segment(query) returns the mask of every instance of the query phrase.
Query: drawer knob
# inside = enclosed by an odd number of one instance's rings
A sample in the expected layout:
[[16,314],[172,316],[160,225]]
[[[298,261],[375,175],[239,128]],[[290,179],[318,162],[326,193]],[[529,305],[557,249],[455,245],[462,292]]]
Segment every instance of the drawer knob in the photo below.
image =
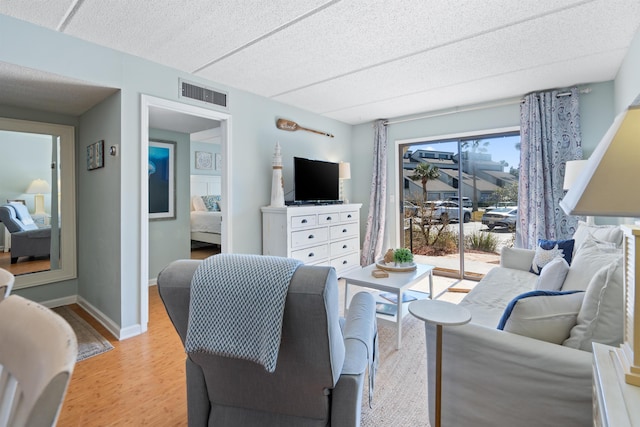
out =
[[312,252],[308,254],[309,259],[310,258],[315,256],[316,255]]
[[352,218],[352,216],[353,215],[349,214],[348,213],[347,218]]
[[316,237],[312,234],[308,236],[308,239],[313,239]]
[[349,248],[348,247],[345,243],[342,248],[345,249]]
[[342,232],[345,233],[347,232],[347,229],[343,229]]
[[332,219],[331,215],[330,217],[329,215],[326,219],[327,221],[331,221]]
[[301,220],[302,225],[303,224],[306,224],[308,222],[306,221],[308,220],[305,219]]
[[343,260],[342,264],[345,265],[348,263],[346,260]]

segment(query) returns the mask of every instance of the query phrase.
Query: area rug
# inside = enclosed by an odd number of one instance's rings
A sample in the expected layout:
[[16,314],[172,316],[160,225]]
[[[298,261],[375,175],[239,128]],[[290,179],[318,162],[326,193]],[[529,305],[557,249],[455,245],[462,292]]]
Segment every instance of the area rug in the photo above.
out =
[[76,334],[78,345],[78,351],[77,362],[81,361],[108,351],[114,348],[112,344],[99,333],[87,322],[72,310],[65,306],[52,309],[58,314],[64,318],[70,325]]
[[370,408],[368,402],[368,389],[363,399],[361,427],[393,426],[429,426],[428,417],[426,361],[426,351],[424,323],[411,315],[407,315],[403,320],[402,327],[402,346],[400,350],[396,350],[395,346],[396,342],[395,325],[378,323],[379,344],[379,366],[375,380],[374,397]]

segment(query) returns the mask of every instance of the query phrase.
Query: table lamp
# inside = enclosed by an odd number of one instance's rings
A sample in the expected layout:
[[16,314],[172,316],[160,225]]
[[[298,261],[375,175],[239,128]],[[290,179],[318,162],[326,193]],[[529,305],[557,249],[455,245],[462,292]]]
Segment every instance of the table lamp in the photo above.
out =
[[[569,215],[587,215],[640,218],[640,192],[634,187],[637,181],[640,164],[640,102],[636,102],[624,112],[617,116],[610,128],[600,142],[560,204],[564,211]],[[626,382],[640,387],[640,317],[635,318],[635,312],[640,310],[640,279],[636,265],[640,260],[640,226],[622,226],[624,234],[624,324],[623,343],[616,351],[618,362]]]
[[40,179],[34,179],[26,190],[26,194],[35,194],[34,198],[35,208],[35,214],[45,214],[44,205],[44,193],[50,193],[50,186],[46,180]]

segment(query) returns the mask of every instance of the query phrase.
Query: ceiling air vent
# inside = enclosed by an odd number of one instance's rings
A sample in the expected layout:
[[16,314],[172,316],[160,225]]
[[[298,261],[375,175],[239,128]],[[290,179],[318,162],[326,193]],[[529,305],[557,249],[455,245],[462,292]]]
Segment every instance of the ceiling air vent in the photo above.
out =
[[228,103],[227,94],[223,92],[209,88],[200,86],[184,81],[180,81],[181,88],[180,89],[180,96],[204,102],[210,104],[226,108],[228,107]]

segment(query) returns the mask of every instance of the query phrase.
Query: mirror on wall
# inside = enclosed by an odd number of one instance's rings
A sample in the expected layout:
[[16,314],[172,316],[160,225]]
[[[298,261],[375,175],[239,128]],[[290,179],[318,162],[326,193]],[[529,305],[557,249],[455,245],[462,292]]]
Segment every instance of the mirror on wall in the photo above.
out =
[[28,121],[0,118],[0,150],[3,154],[0,158],[0,244],[0,266],[16,275],[15,289],[76,278],[75,215],[74,128],[70,126]]

